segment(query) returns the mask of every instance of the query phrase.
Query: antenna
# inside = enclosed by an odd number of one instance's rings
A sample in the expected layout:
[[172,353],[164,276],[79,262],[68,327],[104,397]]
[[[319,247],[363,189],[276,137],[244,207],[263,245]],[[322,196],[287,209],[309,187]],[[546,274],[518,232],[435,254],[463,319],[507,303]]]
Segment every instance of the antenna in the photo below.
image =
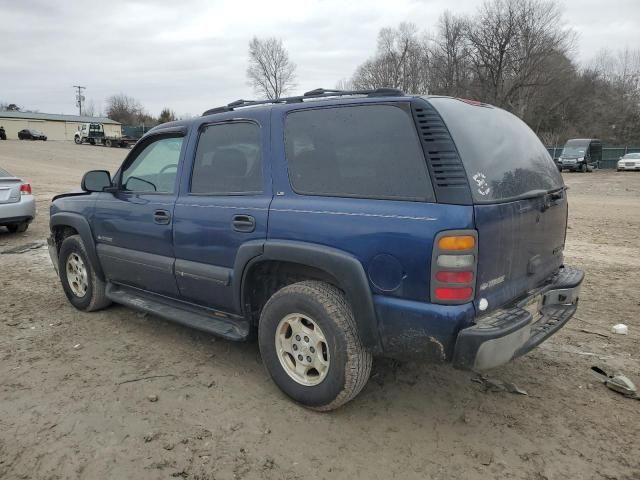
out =
[[85,100],[85,96],[83,95],[82,94],[82,90],[87,88],[85,86],[76,85],[72,86],[78,90],[76,96],[76,106],[78,106],[79,110],[79,115],[82,116],[82,105]]

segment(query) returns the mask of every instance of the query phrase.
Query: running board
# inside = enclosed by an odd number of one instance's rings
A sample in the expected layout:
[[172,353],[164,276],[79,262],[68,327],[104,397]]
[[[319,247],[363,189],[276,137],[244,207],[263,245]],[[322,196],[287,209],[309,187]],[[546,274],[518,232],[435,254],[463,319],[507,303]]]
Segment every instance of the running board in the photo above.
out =
[[114,284],[109,282],[106,287],[106,296],[113,302],[163,318],[170,321],[231,340],[238,341],[245,340],[249,334],[249,324],[242,316],[231,315],[211,309],[204,308],[157,295],[133,288]]

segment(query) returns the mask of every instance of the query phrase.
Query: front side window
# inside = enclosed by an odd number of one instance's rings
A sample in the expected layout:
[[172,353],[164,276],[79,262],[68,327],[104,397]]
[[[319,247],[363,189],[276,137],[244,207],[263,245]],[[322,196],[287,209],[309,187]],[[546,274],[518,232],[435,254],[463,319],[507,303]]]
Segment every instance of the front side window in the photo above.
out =
[[433,201],[433,193],[422,151],[413,121],[409,113],[395,105],[359,105],[294,111],[287,116],[285,128],[285,142],[290,181],[294,190],[299,194],[416,201]]
[[263,189],[263,184],[260,139],[260,130],[258,125],[248,122],[212,125],[206,127],[200,135],[196,152],[191,183],[191,193],[207,195],[236,195],[260,193]]
[[183,139],[182,137],[165,137],[148,144],[132,162],[122,170],[122,190],[143,193],[174,193],[177,173]]

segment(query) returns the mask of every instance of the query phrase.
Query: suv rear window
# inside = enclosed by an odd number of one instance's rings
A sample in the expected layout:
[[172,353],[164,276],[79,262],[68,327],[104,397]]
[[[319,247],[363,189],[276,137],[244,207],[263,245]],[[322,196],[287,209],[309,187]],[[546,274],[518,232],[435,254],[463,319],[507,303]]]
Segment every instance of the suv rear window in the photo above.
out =
[[424,158],[412,117],[399,106],[374,104],[370,105],[346,106],[295,111],[287,115],[285,127],[285,142],[290,180],[295,193],[314,195],[418,201],[433,201],[433,192]]
[[494,107],[473,105],[461,100],[444,97],[428,99],[442,117],[450,132],[465,168],[471,189],[473,198],[476,203],[489,203],[495,201],[504,201],[541,190],[547,191],[560,188],[564,185],[562,177],[551,157],[535,133],[522,121],[514,115],[504,110]]

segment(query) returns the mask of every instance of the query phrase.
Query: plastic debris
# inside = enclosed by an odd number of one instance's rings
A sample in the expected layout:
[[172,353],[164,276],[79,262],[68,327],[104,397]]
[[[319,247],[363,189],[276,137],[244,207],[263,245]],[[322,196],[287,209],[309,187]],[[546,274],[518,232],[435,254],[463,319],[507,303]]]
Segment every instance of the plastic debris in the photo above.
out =
[[613,375],[609,374],[605,371],[597,366],[594,366],[590,369],[597,374],[608,388],[627,397],[640,400],[640,395],[638,395],[637,388],[633,382],[629,378],[624,375],[619,374]]
[[471,380],[484,386],[486,392],[487,391],[496,392],[505,391],[509,393],[524,395],[528,395],[528,393],[513,383],[508,382],[504,382],[500,380],[488,378],[483,375],[479,375],[479,376],[471,379]]
[[612,332],[617,334],[626,335],[628,334],[628,326],[624,324],[617,324],[612,327]]

